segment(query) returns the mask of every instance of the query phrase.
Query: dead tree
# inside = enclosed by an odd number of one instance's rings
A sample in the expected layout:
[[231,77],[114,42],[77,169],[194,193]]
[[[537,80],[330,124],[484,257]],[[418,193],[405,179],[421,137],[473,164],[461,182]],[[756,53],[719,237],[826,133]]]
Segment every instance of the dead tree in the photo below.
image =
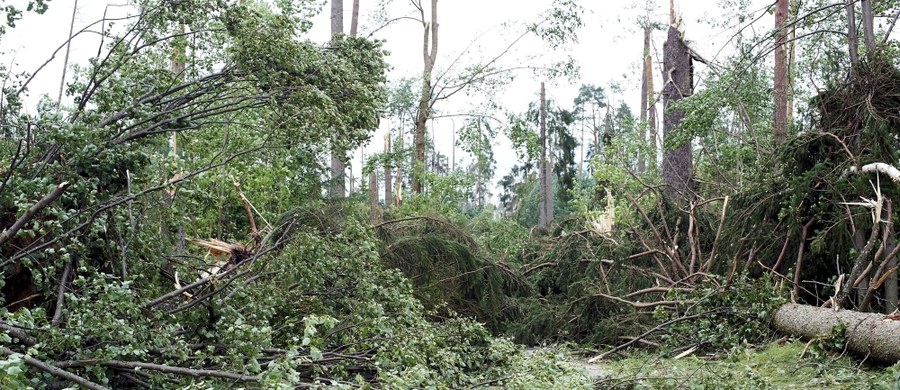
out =
[[[664,45],[664,72],[665,82],[663,90],[664,116],[663,135],[667,138],[672,136],[686,115],[683,111],[672,109],[673,105],[684,98],[692,95],[693,87],[693,65],[691,52],[684,42],[683,37],[677,26],[677,21],[672,10],[674,23],[669,26],[667,39]],[[689,140],[676,149],[666,149],[664,153],[662,172],[663,180],[667,187],[666,191],[668,196],[673,199],[684,199],[694,192],[693,168],[691,142]]]

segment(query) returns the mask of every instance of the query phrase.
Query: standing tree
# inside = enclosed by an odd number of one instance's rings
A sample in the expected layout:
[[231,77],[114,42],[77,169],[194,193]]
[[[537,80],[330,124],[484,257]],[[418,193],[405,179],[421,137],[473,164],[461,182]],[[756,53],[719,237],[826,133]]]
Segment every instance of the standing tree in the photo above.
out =
[[539,163],[540,191],[541,196],[539,218],[539,226],[543,228],[548,228],[553,218],[553,197],[552,192],[551,165],[549,161],[547,152],[548,146],[546,127],[546,115],[547,111],[546,104],[545,86],[542,81],[540,95],[540,141],[541,155]]
[[[581,123],[582,129],[586,125],[590,126],[593,137],[593,144],[589,150],[588,154],[589,158],[598,154],[601,148],[600,143],[600,124],[598,120],[601,114],[600,110],[607,107],[607,101],[606,94],[603,87],[590,85],[583,85],[579,88],[579,92],[574,101],[576,116]],[[584,159],[584,152],[583,150],[586,145],[582,130],[582,162]]]
[[664,45],[664,66],[665,84],[663,89],[664,111],[664,126],[663,131],[667,147],[664,153],[662,172],[663,180],[667,186],[666,191],[671,198],[686,198],[694,189],[692,151],[691,139],[683,140],[681,145],[676,145],[671,139],[686,114],[681,110],[671,108],[674,104],[693,93],[693,68],[691,51],[684,42],[682,34],[679,30],[680,21],[672,3],[667,39]]
[[[345,177],[346,165],[344,161],[344,151],[336,145],[332,145],[331,168],[331,182],[329,188],[329,196],[333,198],[343,198],[345,195]],[[331,0],[331,32],[333,40],[337,39],[343,32],[343,0]]]
[[788,83],[789,73],[787,63],[787,39],[788,35],[786,25],[789,9],[789,0],[777,0],[775,15],[776,44],[774,53],[775,57],[774,82],[775,95],[774,100],[775,105],[774,118],[774,133],[776,145],[780,145],[785,141],[788,125]]
[[413,192],[422,193],[424,189],[422,178],[425,167],[426,133],[426,125],[432,105],[432,74],[438,49],[438,39],[439,25],[437,19],[437,0],[431,0],[431,15],[430,22],[425,20],[425,12],[421,0],[413,2],[420,15],[423,28],[423,72],[421,80],[421,89],[415,122],[414,145],[415,150],[412,182]]

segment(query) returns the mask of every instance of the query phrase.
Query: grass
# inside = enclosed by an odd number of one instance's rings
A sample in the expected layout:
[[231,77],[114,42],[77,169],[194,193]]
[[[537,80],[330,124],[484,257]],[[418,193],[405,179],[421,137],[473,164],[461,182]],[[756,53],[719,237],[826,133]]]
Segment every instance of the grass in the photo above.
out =
[[602,363],[600,368],[608,375],[598,380],[598,388],[625,389],[849,389],[855,390],[870,389],[900,389],[900,364],[890,367],[880,367],[868,365],[850,357],[826,352],[818,345],[811,346],[801,358],[806,343],[795,341],[783,343],[773,343],[761,348],[748,348],[717,356],[690,356],[675,360],[671,355],[635,353],[618,360],[609,360]]

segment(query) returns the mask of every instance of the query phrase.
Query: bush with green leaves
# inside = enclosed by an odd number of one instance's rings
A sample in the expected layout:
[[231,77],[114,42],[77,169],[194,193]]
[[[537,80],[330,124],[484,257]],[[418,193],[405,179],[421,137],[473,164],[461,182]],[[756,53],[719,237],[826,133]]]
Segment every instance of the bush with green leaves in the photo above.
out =
[[744,276],[739,276],[727,287],[722,288],[720,277],[715,284],[707,282],[704,287],[688,292],[671,292],[668,298],[685,302],[677,312],[660,309],[654,315],[661,320],[671,320],[696,315],[696,318],[676,322],[666,328],[667,334],[664,338],[668,345],[672,347],[694,345],[708,351],[725,351],[765,342],[772,338],[774,332],[770,326],[770,322],[776,310],[788,300],[775,293],[774,283],[767,277],[754,279]]

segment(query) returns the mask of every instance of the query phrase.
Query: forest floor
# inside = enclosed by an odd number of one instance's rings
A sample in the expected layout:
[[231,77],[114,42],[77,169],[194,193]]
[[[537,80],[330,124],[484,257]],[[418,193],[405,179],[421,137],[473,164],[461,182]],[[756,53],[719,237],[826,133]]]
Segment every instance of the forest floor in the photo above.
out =
[[596,388],[611,389],[793,389],[900,389],[900,364],[892,367],[874,366],[846,355],[827,352],[820,346],[815,344],[808,346],[802,341],[775,342],[766,346],[745,348],[721,355],[690,355],[678,358],[678,353],[666,354],[660,353],[634,352],[618,358],[612,358],[592,364],[587,362],[587,358],[575,360],[595,382]]

